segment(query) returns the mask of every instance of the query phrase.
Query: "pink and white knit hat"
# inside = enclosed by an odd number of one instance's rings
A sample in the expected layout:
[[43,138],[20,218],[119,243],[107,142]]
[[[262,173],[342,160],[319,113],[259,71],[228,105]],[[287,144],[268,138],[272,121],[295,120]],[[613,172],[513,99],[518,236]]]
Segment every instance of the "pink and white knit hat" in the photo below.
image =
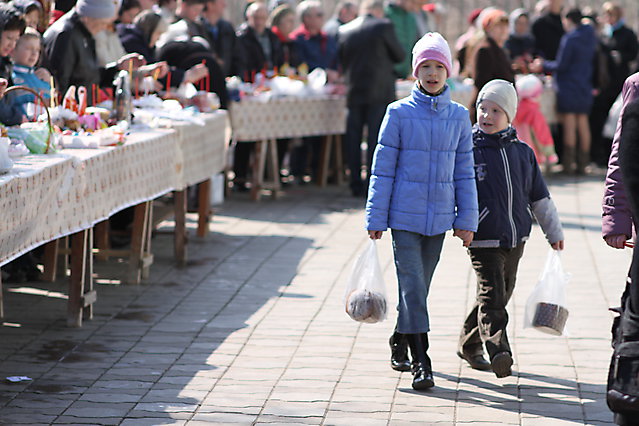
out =
[[516,89],[520,99],[534,98],[540,95],[543,91],[543,83],[539,78],[532,74],[528,74],[528,75],[518,78],[515,84]]
[[420,65],[427,60],[434,60],[443,64],[446,69],[449,78],[451,74],[452,55],[447,41],[438,32],[429,32],[416,42],[412,50],[412,56],[413,76],[417,79],[417,72]]

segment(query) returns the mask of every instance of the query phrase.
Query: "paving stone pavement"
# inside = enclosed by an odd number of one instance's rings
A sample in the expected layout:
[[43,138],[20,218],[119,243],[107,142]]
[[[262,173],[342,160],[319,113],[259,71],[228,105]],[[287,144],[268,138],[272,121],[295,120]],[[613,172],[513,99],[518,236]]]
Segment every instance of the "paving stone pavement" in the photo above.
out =
[[[549,247],[536,226],[520,266],[518,285],[511,303],[509,333],[515,360],[513,377],[498,380],[492,373],[471,370],[454,354],[461,323],[474,297],[475,279],[461,241],[448,235],[429,298],[432,326],[431,351],[437,387],[427,392],[412,391],[410,374],[390,370],[387,340],[394,325],[394,311],[385,322],[372,325],[352,322],[343,311],[343,292],[351,264],[367,240],[363,227],[363,201],[351,198],[345,188],[295,187],[281,199],[251,203],[242,195],[234,195],[216,213],[207,239],[190,238],[188,267],[180,270],[173,265],[171,235],[158,233],[153,240],[155,260],[148,283],[138,286],[119,285],[114,278],[124,267],[115,261],[98,264],[98,298],[94,318],[79,329],[65,328],[65,283],[5,285],[6,317],[0,331],[0,424],[98,424],[103,425],[222,424],[401,425],[410,423],[444,425],[485,424],[534,425],[613,424],[604,399],[605,381],[610,354],[610,307],[618,303],[631,253],[607,248],[600,237],[600,201],[603,189],[601,176],[578,180],[553,178],[551,188],[567,233],[563,267],[570,272],[568,337],[555,337],[522,327],[524,304],[542,268]],[[391,304],[397,300],[389,234],[378,244]],[[4,377],[26,375],[34,380],[10,385]]]

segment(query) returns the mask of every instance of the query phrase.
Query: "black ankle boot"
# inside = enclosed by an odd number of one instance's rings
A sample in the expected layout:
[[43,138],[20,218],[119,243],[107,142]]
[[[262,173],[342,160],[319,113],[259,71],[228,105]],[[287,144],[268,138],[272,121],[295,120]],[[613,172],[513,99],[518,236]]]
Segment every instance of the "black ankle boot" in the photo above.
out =
[[408,342],[405,334],[394,332],[390,338],[389,343],[391,350],[391,369],[398,371],[411,371],[411,364],[408,355]]
[[428,337],[427,333],[423,333],[419,334],[407,334],[408,343],[410,347],[413,360],[413,378],[412,387],[416,390],[422,390],[430,388],[434,386],[432,371],[431,361],[427,354],[427,351],[429,347]]

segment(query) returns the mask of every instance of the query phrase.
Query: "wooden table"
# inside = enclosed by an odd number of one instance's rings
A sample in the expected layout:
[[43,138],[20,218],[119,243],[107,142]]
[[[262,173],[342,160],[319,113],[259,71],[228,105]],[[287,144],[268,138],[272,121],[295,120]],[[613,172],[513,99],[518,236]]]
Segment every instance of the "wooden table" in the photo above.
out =
[[[176,124],[174,129],[160,129],[137,131],[128,136],[127,141],[123,146],[81,150],[65,150],[55,155],[32,155],[20,158],[9,173],[0,177],[0,209],[3,213],[3,219],[0,223],[0,266],[45,243],[53,242],[62,237],[71,236],[71,270],[67,322],[69,326],[81,326],[83,315],[91,317],[91,305],[96,298],[91,279],[93,227],[109,218],[112,214],[135,205],[134,225],[139,231],[133,233],[128,281],[137,283],[152,261],[150,254],[151,201],[173,190],[183,194],[187,185],[205,182],[213,175],[224,169],[227,140],[225,128],[227,120],[226,111],[220,111],[213,114],[204,115],[205,126]],[[184,210],[181,216],[176,214],[176,222],[182,222],[182,228],[176,230],[176,240],[185,241]],[[58,244],[50,244],[45,251],[45,258],[54,259]],[[208,218],[209,202],[201,205],[204,218]],[[1,282],[0,284],[0,317],[3,317]],[[201,220],[201,227],[208,228],[208,221]]]
[[[312,97],[260,98],[262,97],[246,98],[239,102],[233,103],[231,107],[231,117],[232,137],[235,143],[256,142],[255,159],[253,163],[251,196],[255,200],[259,199],[261,188],[272,189],[275,196],[280,189],[278,156],[276,140],[299,137],[324,136],[320,163],[319,182],[321,186],[326,184],[329,159],[332,151],[336,154],[337,167],[341,169],[341,136],[346,130],[346,104],[344,96],[316,96]],[[264,173],[268,163],[270,182],[264,182]],[[338,179],[342,177],[339,171]]]

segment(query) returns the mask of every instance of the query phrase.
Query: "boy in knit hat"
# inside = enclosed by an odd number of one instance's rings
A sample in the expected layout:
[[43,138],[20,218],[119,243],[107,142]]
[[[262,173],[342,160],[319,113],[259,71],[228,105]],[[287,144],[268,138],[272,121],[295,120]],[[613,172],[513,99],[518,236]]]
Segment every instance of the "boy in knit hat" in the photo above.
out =
[[413,376],[412,388],[420,390],[434,386],[431,363],[427,354],[429,323],[427,297],[432,277],[439,258],[446,230],[454,229],[454,235],[461,238],[465,247],[471,243],[478,219],[476,184],[474,180],[471,127],[466,108],[452,101],[446,81],[451,69],[451,54],[446,40],[439,33],[428,33],[415,44],[412,54],[413,74],[417,80],[410,95],[389,105],[382,123],[374,156],[366,209],[366,228],[371,239],[380,239],[384,230],[391,229],[399,289],[398,318],[395,332],[391,338],[391,365],[394,370],[405,371],[412,369],[407,354],[407,345],[411,348]]
[[[514,290],[518,264],[531,230],[532,220],[529,210],[533,212],[549,243],[556,250],[562,250],[564,245],[562,229],[556,208],[551,198],[532,150],[528,145],[518,140],[516,132],[510,123],[517,113],[517,94],[513,85],[505,80],[492,80],[483,87],[477,98],[477,123],[473,129],[474,156],[479,206],[479,226],[468,252],[477,276],[477,299],[463,326],[460,337],[458,355],[469,363],[472,368],[493,371],[498,378],[511,376],[512,356],[506,333],[508,318],[506,306]],[[490,364],[483,357],[484,344],[490,359]]]

